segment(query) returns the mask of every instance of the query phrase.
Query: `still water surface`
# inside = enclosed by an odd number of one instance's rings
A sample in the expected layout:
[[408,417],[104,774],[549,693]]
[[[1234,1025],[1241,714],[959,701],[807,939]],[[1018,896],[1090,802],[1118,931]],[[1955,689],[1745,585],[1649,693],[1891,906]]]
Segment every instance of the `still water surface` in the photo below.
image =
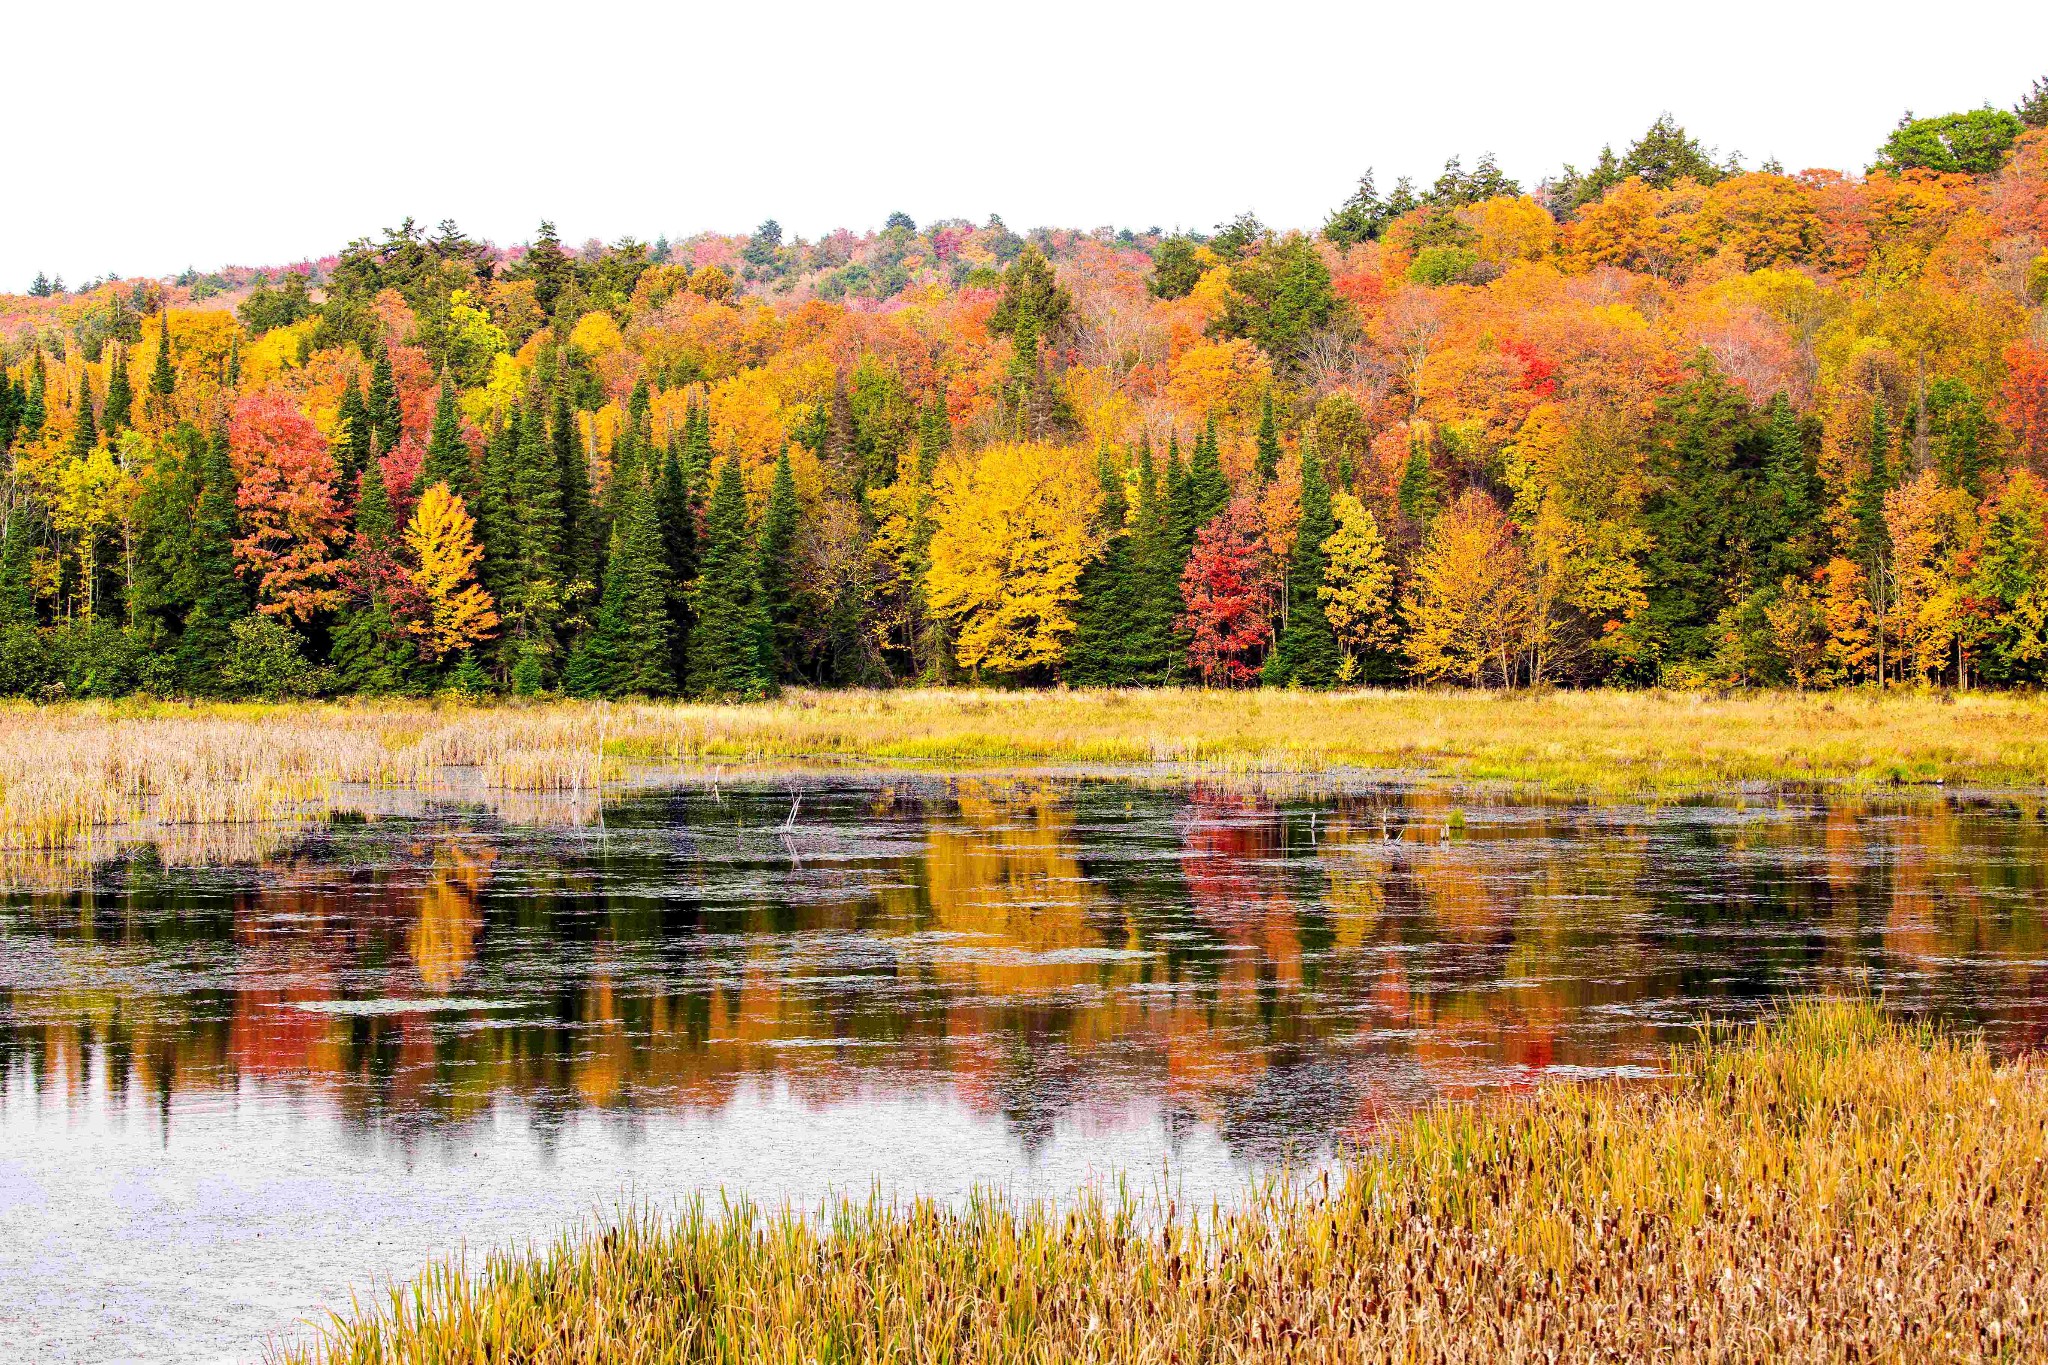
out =
[[697,1190],[811,1204],[830,1191],[958,1196],[979,1182],[1049,1197],[1124,1175],[1137,1190],[1226,1197],[1253,1171],[1315,1163],[1409,1106],[1564,1077],[1651,1074],[1702,1014],[1749,1015],[1784,997],[1835,989],[1880,992],[1895,1007],[1982,1027],[2000,1048],[2036,1047],[2048,1025],[2048,833],[2040,801],[1996,797],[1608,808],[1381,786],[1293,795],[1095,779],[840,776],[643,792],[592,810],[439,807],[339,821],[256,850],[135,850],[90,872],[20,867],[0,899],[0,1360],[259,1359],[266,1341],[444,1254],[534,1243],[629,1201],[667,1206]]

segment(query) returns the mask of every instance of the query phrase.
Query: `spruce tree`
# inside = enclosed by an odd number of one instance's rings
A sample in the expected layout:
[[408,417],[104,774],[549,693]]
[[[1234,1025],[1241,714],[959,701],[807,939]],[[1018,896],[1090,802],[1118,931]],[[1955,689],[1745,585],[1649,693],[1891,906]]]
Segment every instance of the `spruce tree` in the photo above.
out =
[[1141,652],[1139,639],[1140,589],[1131,531],[1126,525],[1128,507],[1123,481],[1104,450],[1098,457],[1098,476],[1102,486],[1101,514],[1105,538],[1103,553],[1085,568],[1079,584],[1080,599],[1075,614],[1075,631],[1067,646],[1063,674],[1067,682],[1083,686],[1124,686],[1136,681]]
[[593,626],[572,657],[566,680],[568,691],[580,696],[670,695],[675,689],[668,632],[667,589],[658,515],[643,472],[629,467],[624,476],[613,474],[618,486],[601,594]]
[[354,378],[345,381],[337,406],[334,452],[343,487],[348,488],[371,462],[372,432],[366,405]]
[[[451,492],[463,497],[466,507],[475,515],[478,504],[476,479],[468,445],[462,436],[457,395],[451,379],[444,375],[437,402],[429,443],[414,489],[416,494],[437,483],[446,483]],[[366,411],[374,434],[378,428],[377,399],[374,383]]]
[[47,379],[42,355],[39,349],[35,352],[29,378],[28,390],[16,436],[31,441],[40,436],[47,419]]
[[593,540],[595,521],[591,500],[589,469],[581,435],[567,392],[558,388],[554,398],[550,434],[561,494],[562,520],[561,556],[567,581],[595,585],[597,552]]
[[[1189,496],[1194,529],[1198,531],[1223,511],[1230,501],[1231,489],[1220,463],[1220,446],[1212,417],[1203,437],[1198,440],[1195,453],[1188,472]],[[1190,551],[1193,543],[1190,537]]]
[[476,535],[484,553],[478,571],[478,580],[494,598],[504,602],[516,592],[519,544],[513,501],[513,469],[524,419],[517,404],[486,438],[479,491],[474,501],[465,499],[465,505],[476,519]]
[[0,630],[32,627],[36,622],[33,574],[34,520],[31,504],[22,499],[16,503],[5,519],[4,532],[0,532]]
[[1410,440],[1409,455],[1397,488],[1397,503],[1404,515],[1416,529],[1418,539],[1426,532],[1442,503],[1442,487],[1431,463],[1422,437],[1415,433]]
[[[349,692],[388,694],[414,691],[418,684],[418,652],[399,632],[382,585],[372,568],[365,576],[369,579],[368,600],[352,604],[337,623],[330,653],[342,687]],[[388,550],[397,532],[380,464],[371,460],[363,469],[353,522],[357,555],[379,557]]]
[[658,513],[668,584],[668,606],[672,671],[678,679],[687,676],[688,639],[690,630],[689,589],[697,575],[696,509],[684,463],[685,434],[678,432],[669,440],[662,466],[658,505]]
[[1287,588],[1288,607],[1285,626],[1261,674],[1265,685],[1326,688],[1335,684],[1342,659],[1319,595],[1328,562],[1324,544],[1334,532],[1331,496],[1317,452],[1307,448],[1302,455],[1299,522],[1290,564]]
[[[373,360],[368,408],[378,454],[387,453],[396,447],[402,432],[402,412],[388,352],[379,345]],[[444,401],[450,397],[451,387],[444,376],[442,395]],[[452,482],[451,491],[460,492]],[[425,487],[437,480],[429,480]],[[439,418],[437,411],[437,435]]]
[[219,427],[205,448],[201,474],[201,491],[194,520],[194,601],[178,645],[177,663],[184,685],[193,692],[211,694],[221,691],[220,667],[232,645],[231,626],[249,612],[248,594],[235,569],[233,542],[237,531],[236,482],[225,427]]
[[722,465],[706,514],[689,674],[688,690],[695,696],[757,697],[773,690],[760,650],[764,631],[753,555],[748,547],[745,499],[737,460],[729,457]]
[[77,404],[77,418],[67,452],[74,458],[81,458],[91,452],[98,443],[98,432],[95,420],[88,375],[81,373]]
[[133,392],[128,371],[125,349],[116,347],[110,364],[108,382],[101,424],[110,443],[117,438],[122,430],[132,425]]
[[148,387],[152,396],[167,403],[173,397],[175,390],[175,376],[171,361],[171,345],[168,327],[168,307],[160,312],[159,341]]
[[799,506],[787,444],[780,452],[759,532],[757,551],[757,577],[761,598],[761,620],[766,629],[762,653],[769,679],[777,683],[795,678],[797,665],[796,610],[793,589],[792,561]]
[[511,638],[518,645],[515,666],[530,657],[537,659],[547,654],[561,605],[564,579],[561,555],[562,521],[559,466],[547,436],[540,400],[538,396],[516,410],[501,536],[508,541],[507,595],[501,612],[514,626]]
[[1802,575],[1812,567],[1812,531],[1817,513],[1818,493],[1813,463],[1807,451],[1800,420],[1784,392],[1773,397],[1765,427],[1764,515],[1761,519],[1759,539],[1769,581],[1776,582],[1784,577]]
[[1257,480],[1262,484],[1270,482],[1277,477],[1281,451],[1276,415],[1271,393],[1267,392],[1263,400],[1261,418],[1257,434],[1255,470]]

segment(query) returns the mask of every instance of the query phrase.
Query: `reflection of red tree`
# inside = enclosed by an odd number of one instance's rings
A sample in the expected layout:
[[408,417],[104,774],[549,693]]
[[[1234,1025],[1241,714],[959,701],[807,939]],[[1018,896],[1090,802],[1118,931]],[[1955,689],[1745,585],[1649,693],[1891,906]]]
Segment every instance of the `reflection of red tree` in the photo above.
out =
[[1232,942],[1251,944],[1263,940],[1258,923],[1268,901],[1276,901],[1291,913],[1292,906],[1280,884],[1276,863],[1284,852],[1284,828],[1270,801],[1256,795],[1224,792],[1198,785],[1192,792],[1182,820],[1181,864],[1195,911],[1215,932]]
[[319,1076],[333,1067],[336,1059],[331,1032],[333,1020],[329,1015],[293,1006],[333,999],[331,990],[320,988],[288,990],[246,990],[237,992],[229,1037],[228,1054],[236,1076],[275,1079],[296,1079]]

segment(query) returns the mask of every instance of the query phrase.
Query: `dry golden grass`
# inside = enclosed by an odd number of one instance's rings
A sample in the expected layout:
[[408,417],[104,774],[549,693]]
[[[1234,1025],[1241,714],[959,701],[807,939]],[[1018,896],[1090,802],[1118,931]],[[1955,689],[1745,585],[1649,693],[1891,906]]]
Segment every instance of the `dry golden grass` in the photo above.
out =
[[488,707],[410,702],[269,706],[110,704],[0,707],[0,847],[59,848],[123,826],[254,822],[324,810],[341,783],[431,785],[458,767],[495,789],[586,794],[640,760],[691,764],[795,762],[974,765],[1035,764],[1179,765],[1235,773],[1315,773],[1337,768],[1387,769],[1456,780],[1507,781],[1593,794],[1672,794],[1748,784],[1811,780],[1860,786],[1937,781],[2036,786],[2048,781],[2048,703],[2033,695],[1896,693],[1698,695],[1612,692],[1525,694],[1374,692],[1331,694],[1178,691],[1016,692],[967,691],[797,692],[761,705],[555,703]]
[[695,1205],[673,1219],[639,1216],[536,1256],[494,1256],[475,1277],[446,1266],[335,1323],[319,1342],[281,1351],[281,1365],[520,1361],[539,1365],[656,1362],[1476,1361],[2048,1360],[2048,1086],[2038,1065],[1994,1063],[1980,1047],[1889,1024],[1867,1004],[1795,1007],[1775,1024],[1711,1039],[1678,1055],[1668,1087],[1554,1087],[1525,1100],[1425,1113],[1326,1182],[1264,1187],[1240,1206],[1193,1217],[1088,1197],[1067,1211],[981,1196],[964,1208],[841,1202],[815,1218]]

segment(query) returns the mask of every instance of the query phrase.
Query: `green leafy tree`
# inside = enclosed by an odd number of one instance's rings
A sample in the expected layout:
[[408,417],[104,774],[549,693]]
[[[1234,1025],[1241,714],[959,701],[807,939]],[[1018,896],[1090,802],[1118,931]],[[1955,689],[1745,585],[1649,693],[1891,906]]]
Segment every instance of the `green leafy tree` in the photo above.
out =
[[1210,327],[1216,335],[1226,338],[1249,338],[1258,344],[1284,373],[1296,373],[1303,363],[1308,339],[1332,324],[1338,314],[1338,302],[1328,269],[1310,238],[1294,235],[1271,241],[1232,267],[1223,312]]
[[1184,298],[1193,291],[1203,272],[1199,256],[1200,242],[1185,234],[1176,234],[1162,239],[1151,253],[1153,271],[1148,283],[1148,290],[1155,299],[1170,300]]
[[1996,173],[2014,142],[2026,127],[2018,114],[1987,108],[1923,119],[1904,116],[1879,151],[1873,170],[1896,172],[1918,168],[1937,172],[1988,175]]

